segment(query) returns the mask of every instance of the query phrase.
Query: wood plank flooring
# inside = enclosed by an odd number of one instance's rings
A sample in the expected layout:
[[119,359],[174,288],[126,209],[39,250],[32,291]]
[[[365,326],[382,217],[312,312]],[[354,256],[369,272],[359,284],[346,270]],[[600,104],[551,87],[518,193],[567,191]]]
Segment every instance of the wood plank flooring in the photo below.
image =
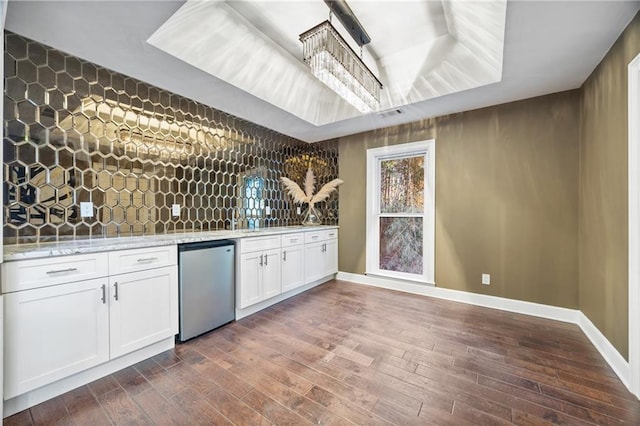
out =
[[553,321],[337,281],[333,281],[104,378],[5,419],[4,425],[57,424],[97,425],[117,424],[326,425],[400,425],[429,424],[463,425],[542,424],[640,424],[640,402],[630,394],[577,326]]

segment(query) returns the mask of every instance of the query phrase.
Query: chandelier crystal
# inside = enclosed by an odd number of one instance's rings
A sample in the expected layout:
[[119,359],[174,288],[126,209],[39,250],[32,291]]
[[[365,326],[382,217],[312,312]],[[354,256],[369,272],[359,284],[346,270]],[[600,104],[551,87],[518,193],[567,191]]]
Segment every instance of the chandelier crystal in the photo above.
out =
[[300,40],[303,45],[303,60],[310,68],[313,75],[362,113],[369,113],[379,110],[380,92],[383,86],[361,59],[346,42],[328,20],[300,35]]

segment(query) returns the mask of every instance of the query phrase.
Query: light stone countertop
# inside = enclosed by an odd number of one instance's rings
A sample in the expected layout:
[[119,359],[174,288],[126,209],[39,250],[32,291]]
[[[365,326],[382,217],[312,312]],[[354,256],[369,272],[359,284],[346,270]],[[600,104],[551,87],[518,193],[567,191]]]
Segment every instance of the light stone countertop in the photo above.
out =
[[242,229],[233,231],[229,230],[176,233],[145,236],[81,239],[58,242],[32,243],[4,246],[4,262],[48,257],[111,251],[182,244],[187,243],[225,239],[234,239],[290,233],[338,228],[338,226],[327,225],[319,226],[299,226],[293,226],[262,228],[257,230]]

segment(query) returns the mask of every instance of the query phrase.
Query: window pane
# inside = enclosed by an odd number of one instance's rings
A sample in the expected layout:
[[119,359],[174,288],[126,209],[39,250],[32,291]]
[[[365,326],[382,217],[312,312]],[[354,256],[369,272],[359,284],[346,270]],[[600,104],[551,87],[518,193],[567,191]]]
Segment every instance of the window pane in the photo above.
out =
[[380,234],[379,238],[380,254],[380,263],[379,268],[383,270],[416,274],[423,274],[423,218],[410,218],[384,217],[380,219]]
[[381,173],[380,174],[380,213],[420,213],[424,211],[424,156],[418,156],[399,159],[385,160],[380,162]]

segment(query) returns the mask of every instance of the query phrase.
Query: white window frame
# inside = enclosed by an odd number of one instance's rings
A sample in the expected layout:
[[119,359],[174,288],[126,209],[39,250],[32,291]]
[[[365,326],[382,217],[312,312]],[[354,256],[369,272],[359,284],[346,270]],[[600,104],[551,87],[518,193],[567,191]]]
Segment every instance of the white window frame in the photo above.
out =
[[[401,279],[435,286],[435,145],[435,139],[371,149],[367,150],[366,229],[366,274]],[[425,172],[423,226],[423,275],[401,272],[381,270],[379,266],[379,257],[380,247],[379,243],[380,167],[380,162],[389,159],[410,157],[425,155]],[[414,217],[416,215],[406,215]]]

